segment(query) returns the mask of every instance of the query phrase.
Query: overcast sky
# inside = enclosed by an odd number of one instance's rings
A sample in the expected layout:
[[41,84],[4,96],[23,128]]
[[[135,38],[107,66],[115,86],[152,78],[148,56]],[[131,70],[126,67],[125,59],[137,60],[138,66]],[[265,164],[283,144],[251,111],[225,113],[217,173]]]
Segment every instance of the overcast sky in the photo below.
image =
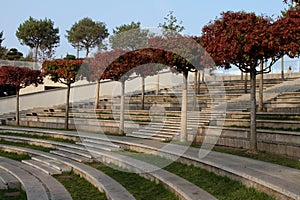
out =
[[[169,11],[173,11],[178,20],[181,20],[185,29],[184,34],[199,35],[201,28],[211,20],[215,19],[221,12],[230,10],[235,11],[242,10],[270,16],[273,15],[278,16],[285,6],[281,0],[212,0],[209,1],[197,0],[108,0],[104,1],[100,0],[84,0],[80,1],[58,0],[47,1],[35,0],[20,0],[10,1],[6,0],[1,2],[0,22],[0,31],[3,30],[5,39],[2,45],[8,48],[15,47],[26,55],[29,51],[29,47],[25,46],[21,46],[15,35],[18,26],[31,16],[37,19],[41,19],[48,18],[54,21],[55,25],[60,31],[61,40],[60,45],[56,50],[56,56],[59,57],[65,56],[67,53],[76,55],[76,51],[67,41],[65,37],[67,31],[77,21],[85,17],[89,17],[96,21],[105,22],[111,34],[113,28],[122,24],[129,23],[132,21],[140,21],[143,28],[156,28],[158,24],[163,22],[165,17]],[[80,55],[84,55],[83,51]]]

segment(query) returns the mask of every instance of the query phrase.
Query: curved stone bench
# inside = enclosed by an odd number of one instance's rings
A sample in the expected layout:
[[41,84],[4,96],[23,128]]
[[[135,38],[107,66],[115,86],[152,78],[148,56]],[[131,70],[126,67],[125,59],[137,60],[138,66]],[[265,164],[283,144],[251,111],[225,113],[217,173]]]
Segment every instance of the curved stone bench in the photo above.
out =
[[0,149],[6,151],[10,151],[22,153],[26,153],[31,155],[40,156],[51,159],[56,160],[73,168],[74,172],[84,178],[96,187],[98,188],[98,190],[105,193],[108,199],[115,200],[131,200],[135,199],[123,186],[108,176],[98,170],[81,163],[79,163],[70,159],[62,157],[48,153],[35,150],[31,149],[0,144]]
[[[152,165],[127,156],[125,156],[111,152],[104,151],[100,149],[86,147],[89,151],[88,152],[84,146],[66,144],[67,149],[69,153],[73,152],[75,155],[79,151],[79,155],[92,153],[93,156],[97,156],[97,158],[101,158],[101,162],[113,162],[115,165],[128,168],[140,173],[146,178],[150,177],[164,185],[182,199],[192,200],[197,199],[209,200],[213,200],[216,198],[211,195],[205,191],[186,180],[178,176]],[[0,137],[5,138],[15,139],[34,142],[41,142],[47,144],[58,143],[51,141],[43,140],[27,138],[11,136],[0,136]],[[74,168],[74,161],[70,162],[69,160],[69,164]],[[61,147],[64,144],[59,143]],[[60,159],[62,161],[64,160]]]
[[36,169],[19,162],[6,158],[0,157],[0,166],[3,170],[7,171],[16,177],[20,182],[23,188],[26,193],[28,200],[45,200],[49,199],[54,200],[72,200],[71,196],[61,183],[52,177],[43,173]]
[[0,168],[0,187],[1,191],[3,189],[19,189],[21,188],[21,184],[20,183],[16,178],[17,177],[15,177],[5,170],[4,170]]

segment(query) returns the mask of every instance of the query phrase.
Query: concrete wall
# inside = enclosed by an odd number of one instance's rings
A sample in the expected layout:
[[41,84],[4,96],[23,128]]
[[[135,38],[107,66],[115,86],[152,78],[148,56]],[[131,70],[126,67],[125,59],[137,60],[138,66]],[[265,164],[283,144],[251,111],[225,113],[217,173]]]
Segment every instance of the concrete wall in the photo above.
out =
[[[55,90],[42,91],[30,94],[24,94],[20,96],[20,110],[25,110],[33,108],[44,107],[52,107],[56,105],[61,105],[65,103],[66,95],[66,88],[53,89]],[[71,94],[70,99],[71,102],[76,102],[90,99],[94,99],[95,93],[95,83],[82,84],[82,83],[75,83],[71,90]],[[174,86],[181,85],[182,81],[182,76],[174,74],[169,72],[160,74],[160,88],[166,88]],[[108,82],[106,81],[101,84],[100,92],[100,96],[104,97],[107,96],[116,96],[120,95],[120,82]],[[10,97],[4,97],[0,99],[0,114],[15,112],[15,103],[16,105],[15,95]],[[126,82],[126,93],[141,89],[141,78],[137,78]],[[147,77],[145,81],[146,89],[155,89],[155,86],[157,78],[155,75],[151,77]]]
[[[274,154],[298,158],[300,158],[300,135],[298,132],[278,131],[267,130],[259,129],[257,132],[258,147],[259,151],[265,151]],[[217,145],[229,147],[248,149],[249,147],[250,129],[240,128],[218,127],[200,127],[197,134],[195,138],[196,143],[202,143],[206,136],[206,142],[209,138],[213,141],[218,137]],[[219,137],[213,132],[220,130],[220,128],[222,132]]]

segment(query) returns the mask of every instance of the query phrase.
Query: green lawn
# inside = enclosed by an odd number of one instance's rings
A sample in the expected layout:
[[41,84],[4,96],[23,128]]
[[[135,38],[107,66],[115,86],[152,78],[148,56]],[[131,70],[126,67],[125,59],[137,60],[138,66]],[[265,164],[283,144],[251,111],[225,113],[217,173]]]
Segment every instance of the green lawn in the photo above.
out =
[[3,157],[9,158],[15,160],[19,161],[23,160],[27,160],[31,158],[29,155],[25,154],[19,154],[11,152],[6,152],[2,150],[0,150],[0,156]]
[[224,176],[220,176],[206,170],[194,166],[190,166],[177,162],[173,162],[164,158],[158,156],[142,153],[124,152],[120,154],[124,154],[129,155],[135,158],[155,165],[162,166],[166,165],[167,163],[171,163],[167,166],[164,169],[181,177],[187,180],[205,190],[217,198],[221,200],[269,200],[273,199],[273,198],[264,193],[259,192],[252,188],[248,188],[241,183],[237,181],[232,180]]
[[98,162],[96,162],[89,165],[103,172],[114,179],[121,184],[138,200],[150,200],[154,199],[161,200],[175,200],[179,199],[175,196],[175,194],[165,188],[162,184],[158,184],[142,177],[137,174],[128,172],[124,172],[124,169],[117,170],[116,167],[112,168]]
[[22,190],[14,189],[11,189],[7,190],[0,190],[0,200],[26,200],[27,198],[26,193]]
[[35,145],[31,145],[26,143],[20,142],[14,142],[10,141],[0,140],[0,144],[3,144],[8,145],[21,147],[28,148],[41,151],[46,152],[50,152],[50,151],[55,149],[52,148],[45,147],[43,146]]
[[105,200],[107,199],[105,194],[100,192],[98,189],[83,178],[82,178],[78,175],[77,175],[72,172],[70,173],[65,173],[61,175],[54,175],[54,176],[58,181],[62,183],[69,192],[74,200]]
[[231,154],[254,159],[263,161],[280,165],[293,168],[298,169],[300,170],[300,161],[296,159],[289,158],[277,155],[270,154],[265,152],[260,152],[257,154],[252,154],[247,152],[247,150],[243,149],[237,149],[225,147],[214,147],[214,151]]
[[22,137],[38,139],[54,141],[68,143],[75,144],[76,142],[72,140],[68,139],[61,138],[57,138],[49,136],[43,136],[35,134],[18,133],[6,132],[2,132],[4,133],[0,133],[0,135],[6,135],[11,136]]

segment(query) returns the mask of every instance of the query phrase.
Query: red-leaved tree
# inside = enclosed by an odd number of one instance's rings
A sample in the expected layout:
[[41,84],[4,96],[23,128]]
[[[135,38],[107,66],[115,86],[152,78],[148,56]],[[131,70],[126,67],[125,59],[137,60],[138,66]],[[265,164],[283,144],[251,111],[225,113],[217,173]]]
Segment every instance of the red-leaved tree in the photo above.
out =
[[68,129],[69,115],[69,103],[71,84],[75,83],[78,73],[79,70],[83,63],[83,59],[71,60],[66,59],[62,60],[57,60],[47,61],[43,62],[42,67],[43,75],[45,76],[49,76],[52,81],[61,83],[67,86],[66,104],[65,119],[65,129]]
[[[260,73],[266,73],[270,71],[270,67],[279,59],[283,56],[283,51],[281,51],[280,44],[281,39],[279,35],[275,34],[278,32],[277,28],[271,23],[271,19],[261,16],[257,16],[253,13],[237,12],[225,12],[221,14],[221,18],[219,18],[205,26],[202,30],[202,40],[205,48],[212,56],[217,65],[226,69],[230,68],[233,65],[239,68],[243,73],[250,73],[251,85],[251,109],[250,138],[250,152],[257,152],[256,120],[256,75]],[[268,66],[261,71],[256,69],[259,65],[261,61],[267,61],[269,59]]]
[[292,8],[286,11],[283,16],[282,16],[275,22],[274,23],[275,30],[277,30],[276,34],[280,37],[281,37],[280,44],[279,46],[284,53],[284,54],[289,56],[291,58],[299,57],[300,55],[300,7],[296,7],[298,8]]
[[1,66],[0,69],[0,85],[8,85],[12,86],[16,88],[16,124],[19,125],[19,108],[20,110],[19,97],[20,89],[24,88],[28,86],[32,85],[36,86],[43,83],[43,78],[40,70],[36,70],[30,69],[26,67],[8,66]]
[[89,79],[93,81],[96,81],[96,88],[94,105],[94,109],[98,109],[99,107],[100,84],[100,81],[103,80],[107,79],[111,79],[109,71],[107,69],[110,64],[123,53],[123,51],[118,49],[116,50],[105,52],[100,52],[96,53],[93,57],[85,61],[89,64],[90,72]]
[[188,76],[189,72],[194,72],[200,69],[200,65],[204,60],[202,59],[206,56],[205,51],[197,42],[194,37],[189,37],[177,35],[176,36],[165,38],[167,37],[154,37],[149,40],[149,48],[160,49],[164,52],[162,56],[156,58],[156,63],[160,63],[169,66],[172,72],[177,73],[183,73],[182,101],[181,110],[181,128],[180,141],[187,141],[187,84]]

